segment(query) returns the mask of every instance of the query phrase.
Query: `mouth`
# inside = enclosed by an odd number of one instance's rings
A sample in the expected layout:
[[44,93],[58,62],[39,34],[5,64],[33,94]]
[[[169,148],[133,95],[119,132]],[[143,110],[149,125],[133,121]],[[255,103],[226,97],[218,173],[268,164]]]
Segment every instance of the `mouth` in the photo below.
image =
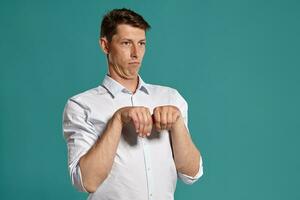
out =
[[128,64],[131,64],[136,65],[141,63],[139,62],[131,62]]

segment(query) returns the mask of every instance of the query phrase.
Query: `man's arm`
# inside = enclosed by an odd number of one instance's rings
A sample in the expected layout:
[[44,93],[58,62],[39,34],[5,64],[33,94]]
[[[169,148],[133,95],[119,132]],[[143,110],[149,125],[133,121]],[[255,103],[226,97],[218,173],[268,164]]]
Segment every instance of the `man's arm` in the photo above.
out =
[[95,192],[98,187],[106,178],[110,172],[112,167],[121,135],[122,128],[126,123],[134,122],[136,130],[141,136],[145,136],[147,133],[151,132],[152,126],[152,121],[150,113],[148,108],[142,107],[126,107],[118,110],[109,121],[104,131],[101,136],[84,156],[82,156],[79,162],[80,167],[82,176],[83,184],[85,188],[88,192]]
[[201,157],[200,153],[193,143],[191,138],[186,127],[182,116],[180,111],[177,107],[169,105],[170,106],[161,106],[154,109],[155,126],[157,130],[161,130],[166,129],[170,131],[171,135],[172,144],[175,164],[178,171],[183,174],[194,177],[199,170],[200,157]]
[[106,128],[101,136],[86,154],[80,158],[79,164],[82,176],[82,179],[84,187],[88,192],[95,192],[97,188],[107,177],[112,167],[113,162],[116,152],[118,144],[120,140],[122,125],[119,121],[114,115],[109,121]]
[[199,151],[194,145],[186,127],[183,118],[180,116],[176,122],[175,122],[170,131],[171,133],[172,144],[175,164],[178,171],[183,174],[194,177],[198,172],[199,170],[200,156],[201,156]]

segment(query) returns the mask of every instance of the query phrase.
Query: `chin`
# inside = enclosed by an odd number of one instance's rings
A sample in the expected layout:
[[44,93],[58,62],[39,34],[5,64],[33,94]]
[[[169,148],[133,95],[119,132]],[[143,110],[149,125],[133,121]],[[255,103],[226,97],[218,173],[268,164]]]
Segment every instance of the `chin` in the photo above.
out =
[[128,72],[126,75],[127,79],[135,79],[139,76],[138,75],[139,70],[133,70],[135,71]]
[[125,77],[126,79],[131,80],[136,79],[138,76],[138,74],[134,74],[136,75],[129,75]]

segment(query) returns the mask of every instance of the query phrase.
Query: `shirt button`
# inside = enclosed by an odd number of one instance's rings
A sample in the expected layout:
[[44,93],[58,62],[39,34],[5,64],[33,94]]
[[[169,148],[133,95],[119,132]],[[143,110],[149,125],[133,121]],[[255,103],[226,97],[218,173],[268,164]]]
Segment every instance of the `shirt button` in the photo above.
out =
[[148,166],[148,171],[150,171],[150,168]]

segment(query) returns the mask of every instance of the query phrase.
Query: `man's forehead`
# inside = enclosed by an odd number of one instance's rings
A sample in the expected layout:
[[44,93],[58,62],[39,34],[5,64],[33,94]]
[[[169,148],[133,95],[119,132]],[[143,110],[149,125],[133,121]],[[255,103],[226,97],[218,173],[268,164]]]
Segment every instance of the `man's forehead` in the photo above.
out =
[[116,29],[116,33],[115,35],[119,37],[124,38],[124,37],[129,39],[130,38],[138,38],[142,40],[142,39],[146,39],[146,37],[145,30],[141,28],[132,26],[127,24],[119,24]]

